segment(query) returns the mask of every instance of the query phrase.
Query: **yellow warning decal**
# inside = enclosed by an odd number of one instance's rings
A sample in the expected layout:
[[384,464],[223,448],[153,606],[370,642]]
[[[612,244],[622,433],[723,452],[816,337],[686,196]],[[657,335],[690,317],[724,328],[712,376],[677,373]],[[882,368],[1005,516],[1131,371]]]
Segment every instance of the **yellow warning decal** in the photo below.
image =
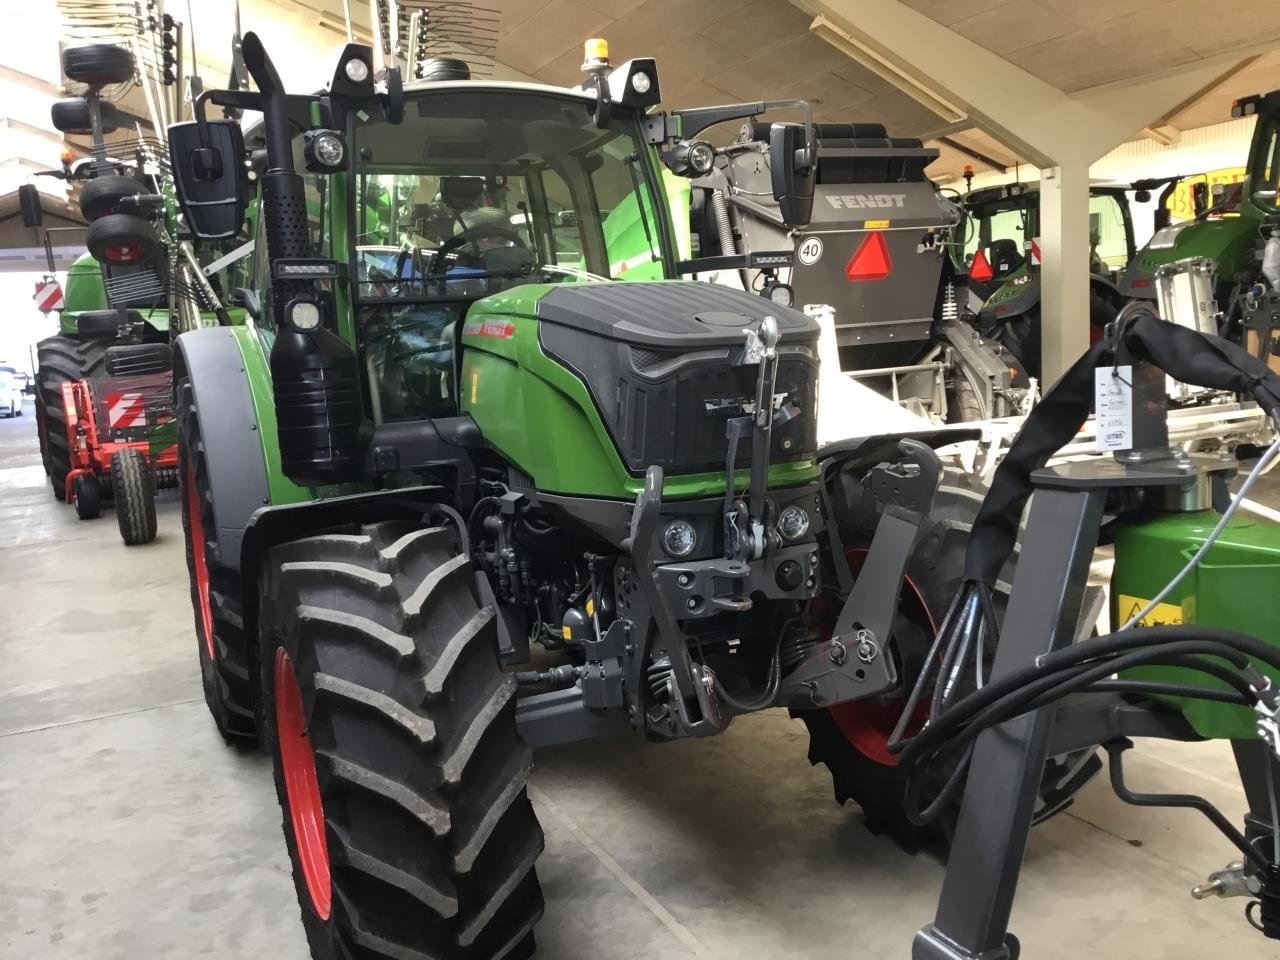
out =
[[864,229],[885,229],[889,228],[891,221],[887,219],[882,220],[870,220],[864,221],[863,226]]
[[475,404],[477,401],[479,370],[472,370],[471,383],[470,400],[471,404]]
[[586,604],[586,612],[589,617],[593,617],[595,612],[594,607],[593,598],[589,597]]
[[[1175,625],[1184,623],[1183,609],[1180,604],[1160,603],[1139,622],[1138,626],[1147,627],[1165,625]],[[1149,600],[1122,594],[1118,596],[1119,618],[1120,625],[1125,623],[1147,606]]]
[[567,641],[572,639],[572,633],[570,627],[565,624],[562,628],[562,638]]

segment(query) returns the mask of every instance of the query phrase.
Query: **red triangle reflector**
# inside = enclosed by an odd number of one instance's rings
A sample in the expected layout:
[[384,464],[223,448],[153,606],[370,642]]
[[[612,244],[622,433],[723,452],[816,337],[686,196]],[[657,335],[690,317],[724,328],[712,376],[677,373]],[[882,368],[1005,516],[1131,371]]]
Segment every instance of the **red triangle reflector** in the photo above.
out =
[[883,233],[877,231],[868,234],[848,262],[845,269],[846,278],[850,281],[859,281],[882,280],[889,275],[893,267],[892,262]]
[[994,272],[983,250],[978,248],[969,267],[969,277],[980,282],[986,282],[994,279]]

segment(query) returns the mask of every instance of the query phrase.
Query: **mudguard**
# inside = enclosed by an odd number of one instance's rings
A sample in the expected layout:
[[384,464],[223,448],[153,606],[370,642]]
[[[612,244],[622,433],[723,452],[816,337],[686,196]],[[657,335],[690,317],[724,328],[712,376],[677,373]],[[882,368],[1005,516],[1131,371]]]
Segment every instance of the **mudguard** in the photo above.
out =
[[230,328],[218,327],[190,331],[178,337],[174,376],[175,385],[185,377],[190,381],[199,415],[201,438],[206,450],[215,522],[221,562],[239,571],[242,537],[254,512],[271,501],[259,427],[239,345]]

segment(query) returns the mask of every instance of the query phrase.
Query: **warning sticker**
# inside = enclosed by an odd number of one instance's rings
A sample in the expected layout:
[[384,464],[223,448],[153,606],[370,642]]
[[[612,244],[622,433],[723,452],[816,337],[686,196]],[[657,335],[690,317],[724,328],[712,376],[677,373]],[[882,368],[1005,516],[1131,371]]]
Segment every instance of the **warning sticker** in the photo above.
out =
[[[1135,626],[1144,627],[1184,624],[1183,610],[1180,604],[1160,603]],[[1118,597],[1119,623],[1126,623],[1148,605],[1149,600],[1121,594]]]

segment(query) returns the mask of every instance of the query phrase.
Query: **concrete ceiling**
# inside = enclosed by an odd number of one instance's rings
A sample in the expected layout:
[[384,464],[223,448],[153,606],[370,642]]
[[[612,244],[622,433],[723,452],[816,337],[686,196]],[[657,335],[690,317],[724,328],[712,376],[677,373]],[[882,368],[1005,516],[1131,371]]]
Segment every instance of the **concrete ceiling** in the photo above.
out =
[[1234,0],[1218,9],[1202,0],[900,0],[905,4],[1066,92],[1137,77],[1163,67],[1181,65],[1247,46],[1280,39],[1280,25],[1276,0]]
[[[582,41],[592,37],[606,37],[615,62],[644,55],[657,57],[664,103],[673,107],[773,98],[803,98],[813,103],[817,120],[829,122],[881,122],[896,136],[925,136],[946,131],[940,118],[903,91],[809,31],[819,0],[477,0],[496,20],[498,42],[491,52],[494,75],[572,86],[581,79]],[[1279,0],[1234,0],[1227,16],[1210,19],[1202,0],[900,0],[906,5],[1022,67],[1029,73],[1068,92],[1119,82],[1170,66],[1273,40],[1280,48],[1280,19],[1274,16]],[[1257,57],[1229,79],[1165,119],[1170,132],[1224,121],[1234,97],[1280,87],[1280,52]],[[266,7],[305,30],[311,47],[342,41],[344,0],[240,0],[247,29]],[[1021,158],[981,130],[963,128],[946,132],[953,145],[933,141],[943,155],[929,170],[934,177],[957,178],[967,163],[980,172],[992,169],[957,146],[1012,168]],[[202,60],[211,55],[209,40],[230,25],[230,0],[208,0],[196,11],[202,22]],[[359,33],[367,36],[368,0],[348,0]],[[722,128],[715,139],[728,140],[735,131]]]
[[[550,84],[571,85],[579,82],[583,40],[606,37],[614,60],[656,56],[666,105],[695,106],[731,101],[797,97],[811,101],[820,122],[873,121],[883,123],[894,136],[925,136],[943,127],[940,118],[900,89],[808,31],[819,0],[477,0],[497,18],[500,38],[491,56],[501,67]],[[904,4],[1025,69],[1029,73],[1067,92],[1113,83],[1274,39],[1280,46],[1280,18],[1275,18],[1277,0],[1234,0],[1228,17],[1209,18],[1202,0],[901,0]],[[1280,55],[1268,55],[1166,121],[1170,127],[1187,128],[1226,120],[1233,97],[1280,86]],[[980,130],[951,132],[953,143],[1011,167],[1021,158]],[[956,177],[969,162],[980,171],[991,168],[952,146],[935,141],[943,155],[929,170],[935,176]],[[282,5],[314,11],[331,32],[342,20],[343,0],[278,0]],[[360,26],[369,22],[367,1],[352,0],[353,17]],[[733,130],[720,130],[717,140],[731,137]]]

